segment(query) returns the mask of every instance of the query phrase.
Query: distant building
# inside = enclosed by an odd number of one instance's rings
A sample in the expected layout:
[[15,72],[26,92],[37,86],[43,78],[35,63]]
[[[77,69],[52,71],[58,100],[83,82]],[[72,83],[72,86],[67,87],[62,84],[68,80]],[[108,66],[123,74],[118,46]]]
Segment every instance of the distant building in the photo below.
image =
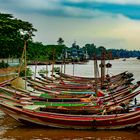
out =
[[80,61],[87,60],[89,57],[87,53],[87,51],[82,48],[78,47],[80,46],[75,43],[77,42],[75,42],[73,43],[71,48],[67,48],[69,49],[63,51],[63,57],[64,55],[66,59],[70,59],[74,61]]

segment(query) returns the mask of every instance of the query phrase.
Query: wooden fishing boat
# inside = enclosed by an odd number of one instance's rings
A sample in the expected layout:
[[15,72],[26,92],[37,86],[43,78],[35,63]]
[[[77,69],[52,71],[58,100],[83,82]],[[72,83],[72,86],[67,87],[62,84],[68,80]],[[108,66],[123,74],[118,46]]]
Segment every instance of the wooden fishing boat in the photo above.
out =
[[69,114],[53,113],[49,112],[41,111],[39,107],[35,106],[30,106],[30,108],[19,106],[14,105],[14,104],[3,101],[4,102],[0,102],[0,108],[2,111],[18,121],[25,124],[32,124],[46,126],[61,128],[76,129],[121,129],[131,127],[133,127],[140,124],[140,110],[122,114],[106,115],[73,115]]
[[[61,79],[60,81],[57,80],[50,84],[51,83],[47,83],[46,79],[45,81],[45,76],[43,81],[42,78],[37,77],[38,80],[32,79],[31,78],[26,80],[31,83],[31,82],[35,82],[34,83],[43,85],[47,87],[51,87],[59,90],[60,89],[65,88],[65,90],[79,90],[94,89],[95,87],[94,88],[95,83],[94,83],[95,81],[91,83],[90,82],[86,83],[82,83],[80,79],[78,83],[78,80],[77,82],[73,81],[72,82],[68,81],[65,81]],[[104,86],[103,86],[106,90],[108,87],[109,84],[112,88],[115,88],[120,85],[129,84],[133,81],[131,80],[135,80],[131,78],[130,79],[131,75],[129,74],[130,76],[128,76],[124,75],[127,77],[125,77],[121,75],[120,75],[116,78],[114,79],[116,80],[112,80],[110,81],[104,82]],[[100,87],[101,86],[99,81],[98,83],[98,87]]]
[[[99,104],[98,101],[87,103],[80,103],[60,102],[47,102],[34,100],[33,98],[29,96],[30,97],[21,97],[13,95],[14,96],[9,96],[2,94],[0,94],[0,100],[2,101],[11,102],[15,104],[16,105],[20,106],[36,105],[39,107],[41,107],[40,109],[43,111],[59,113],[70,114],[79,114],[83,115],[96,114],[102,114],[106,109],[106,114],[117,113],[119,112],[120,113],[128,112],[130,108],[130,106],[128,109],[128,106],[125,100],[124,101],[124,98],[122,102],[112,100],[112,102],[108,102],[104,104]],[[128,100],[126,95],[125,99]],[[126,104],[124,104],[125,102]]]
[[[117,99],[126,95],[128,95],[133,92],[133,91],[139,87],[139,84],[134,84],[136,85],[131,85],[131,87],[128,87],[124,89],[116,91],[117,92],[112,92],[107,95],[106,93],[102,94],[106,96],[99,97],[105,102],[109,101],[113,99]],[[58,97],[64,97],[62,96],[66,95],[66,98],[68,94],[70,97],[78,97],[75,95],[80,95],[81,98],[82,96],[82,95],[86,94],[87,98],[88,97],[90,96],[87,96],[88,95],[93,95],[97,97],[95,94],[95,92],[90,91],[86,91],[82,92],[70,92],[66,94],[65,95],[64,92],[59,93],[61,92],[58,93],[62,95]],[[42,87],[40,90],[42,90],[43,91]],[[44,96],[45,98],[45,93]],[[47,90],[43,90],[45,91]],[[56,97],[57,99],[57,96]]]
[[[73,79],[80,80],[86,80],[84,81],[89,80],[95,80],[95,78],[93,77],[86,77],[78,76],[74,76],[67,74],[61,73],[57,73],[60,77]],[[118,74],[110,77],[110,79],[115,79],[119,77],[121,77],[125,75],[127,75],[127,71],[125,71],[123,72]],[[46,77],[44,75],[40,75],[44,78]],[[100,79],[99,77],[98,79]]]
[[100,91],[96,93],[98,94],[96,95],[94,89],[93,91],[91,90],[86,90],[82,91],[84,90],[78,91],[72,91],[74,90],[65,91],[64,89],[60,89],[50,88],[43,86],[37,84],[31,81],[27,81],[31,84],[33,84],[29,86],[31,86],[35,89],[39,91],[48,92],[46,93],[55,94],[68,94],[72,95],[79,94],[90,94],[97,96],[103,96],[108,94],[112,94],[113,95],[117,93],[118,95],[122,90],[122,94],[123,93],[125,94],[130,92],[134,90],[140,86],[139,82],[136,82],[138,83],[134,85],[130,85],[119,87],[118,87],[114,90],[110,89],[109,91],[102,92],[101,90],[97,90]]
[[68,114],[79,114],[83,115],[82,114],[86,115],[93,114],[101,114],[103,109],[104,108],[102,108],[98,106],[93,106],[93,104],[85,104],[71,103],[67,104],[69,103],[65,103],[57,102],[58,103],[50,102],[45,102],[31,101],[31,98],[18,98],[18,99],[8,96],[4,95],[0,95],[0,100],[5,102],[11,103],[17,106],[21,106],[25,108],[33,106],[39,106],[42,111],[53,112]]
[[47,95],[43,93],[44,94],[35,94],[33,93],[29,94],[25,94],[25,93],[20,91],[14,90],[4,87],[0,87],[0,90],[3,91],[4,94],[11,94],[12,96],[23,97],[31,97],[33,101],[34,100],[40,101],[53,102],[91,102],[92,98],[89,97],[91,96],[85,96],[85,98],[75,98],[77,97],[73,98],[67,98],[69,97],[65,98],[67,97],[64,98],[57,96],[54,97],[48,96]]
[[[63,73],[56,73],[61,77],[66,78],[77,79],[90,80],[95,80],[95,78],[93,77],[89,77],[75,76]],[[99,79],[100,79],[100,78],[99,77]]]
[[46,112],[46,111],[49,112],[57,113],[68,114],[86,115],[91,115],[95,114],[98,115],[96,114],[104,115],[105,112],[106,116],[108,114],[116,114],[127,113],[131,111],[132,110],[140,110],[140,106],[138,104],[137,106],[131,105],[126,105],[123,103],[119,104],[121,105],[114,105],[110,107],[99,106],[93,105],[89,105],[91,104],[84,106],[64,106],[66,107],[62,106],[46,106],[40,107],[40,110]]
[[[84,114],[102,114],[100,113],[104,110],[103,105],[104,107],[104,103],[108,108],[113,106],[117,106],[121,103],[123,103],[128,104],[129,102],[132,98],[140,93],[140,90],[139,92],[135,92],[122,97],[118,97],[121,95],[116,96],[117,94],[114,96],[107,96],[103,98],[97,98],[100,99],[103,101],[101,105],[99,102],[99,100],[95,100],[95,98],[94,98],[93,102],[91,97],[91,100],[86,100],[89,98],[81,98],[81,103],[85,103],[85,100],[87,104],[83,104],[81,105],[83,107],[77,107],[73,108],[72,105],[73,100],[68,99],[69,98],[63,99],[64,102],[63,103],[65,106],[60,106],[60,103],[62,103],[62,99],[60,101],[60,98],[53,98],[51,99],[47,97],[49,96],[40,96],[41,92],[38,96],[37,93],[30,93],[30,92],[26,90],[20,91],[13,90],[3,87],[1,87],[2,90],[12,93],[12,95],[10,96],[0,95],[0,97],[2,101],[6,99],[14,102],[26,105],[30,104],[33,105],[43,105],[46,107],[44,108],[43,106],[42,110],[46,110],[49,112],[56,112],[68,114],[79,114],[79,113],[83,115]],[[57,105],[57,108],[52,105],[48,104],[51,102],[54,103],[52,102],[58,103],[59,107]],[[71,104],[71,107],[67,108],[65,107],[70,105],[65,104],[65,103]],[[108,113],[112,111],[108,109]],[[79,103],[79,105],[76,106],[81,106],[80,105]],[[134,87],[136,87],[135,85]],[[73,102],[75,103],[77,102]],[[75,101],[75,98],[74,100]],[[66,102],[67,101],[69,102]]]
[[33,105],[42,106],[42,105],[46,107],[48,106],[50,107],[54,106],[57,107],[61,106],[62,107],[73,107],[82,106],[80,107],[84,106],[88,106],[89,104],[90,103],[86,103],[80,102],[81,103],[71,102],[48,102],[32,100],[32,98],[28,97],[19,97],[11,96],[0,94],[0,102],[6,101],[7,102],[11,102],[15,104],[22,105]]
[[[106,106],[111,106],[115,104],[117,105],[121,103],[123,103],[127,104],[136,96],[140,94],[140,91],[136,91],[134,92],[129,94],[122,97],[117,98],[113,98],[112,96],[112,100],[109,100],[109,105]],[[113,103],[110,103],[111,102]]]
[[42,92],[32,91],[26,90],[12,86],[9,88],[17,91],[22,92],[23,92],[28,95],[30,95],[34,96],[32,95],[37,96],[42,96],[50,98],[88,98],[92,95],[91,94],[87,94],[89,93],[85,94],[87,93],[83,94],[62,94],[58,92],[53,92],[55,93],[51,92],[51,93],[46,91]]
[[65,84],[63,83],[64,84],[60,83],[54,83],[48,84],[39,80],[36,80],[31,78],[26,80],[31,83],[32,82],[34,82],[35,85],[35,83],[44,85],[44,86],[49,88],[52,87],[50,88],[62,89],[66,89],[71,90],[69,89],[74,90],[84,90],[91,89],[94,87],[92,85],[88,84],[82,84],[78,83],[80,84],[76,84],[68,83],[70,84],[66,83]]
[[140,93],[140,91],[133,92],[125,95],[121,95],[121,93],[119,93],[118,97],[117,94],[115,96],[111,95],[105,96],[104,98],[99,97],[95,97],[91,95],[90,97],[84,98],[61,98],[57,97],[53,98],[52,96],[52,98],[47,96],[43,94],[44,95],[38,94],[33,94],[35,93],[28,94],[24,92],[13,90],[3,87],[0,87],[1,90],[4,91],[4,95],[6,91],[6,93],[11,94],[11,96],[19,98],[21,97],[30,98],[30,101],[34,101],[49,102],[69,102],[86,103],[93,103],[101,105],[100,104],[99,99],[102,100],[102,104],[107,104],[107,106],[116,105],[121,104],[119,103],[126,102],[124,103],[128,104],[130,100]]
[[[106,88],[107,88],[107,85],[115,84],[119,85],[120,84],[124,84],[129,82],[127,81],[131,82],[133,79],[131,77],[134,75],[130,73],[126,73],[128,74],[124,74],[120,75],[122,74],[116,76],[107,78],[104,80],[103,87]],[[99,88],[101,86],[100,82],[101,84],[101,80],[97,78],[96,80],[96,84],[95,81],[95,80],[90,81],[92,80],[88,80],[84,81],[86,80],[76,79],[78,78],[75,79],[71,78],[73,79],[69,78],[64,78],[58,77],[60,78],[56,77],[58,78],[54,77],[58,80],[61,80],[63,84],[64,83],[67,82],[82,83],[96,85],[98,83]],[[131,78],[131,80],[129,79]]]
[[140,85],[139,84],[133,85],[132,86],[122,90],[115,92],[109,93],[108,96],[99,97],[105,101],[103,102],[111,101],[111,99],[115,99],[116,100],[120,98],[124,97],[128,95],[131,95],[129,94],[134,92],[132,91],[135,91]]
[[[98,106],[88,105],[88,104],[83,105],[73,104],[69,105],[62,103],[64,104],[60,103],[54,104],[50,102],[45,103],[37,102],[29,102],[28,103],[29,99],[23,100],[24,99],[18,100],[18,99],[3,95],[0,95],[0,98],[2,102],[8,102],[10,104],[14,104],[15,106],[27,108],[32,108],[32,106],[37,106],[42,111],[47,112],[45,111],[49,112],[58,113],[69,114],[86,115],[101,114],[99,115],[103,114],[105,108]],[[119,112],[120,113],[128,112],[128,109],[126,107],[122,107],[121,111],[120,108],[120,106],[114,106],[114,107],[112,110],[111,108],[106,111],[106,114],[111,114],[113,112],[114,114]],[[60,106],[61,105],[63,106]]]
[[[84,86],[82,85],[78,86],[76,85],[72,86],[60,85],[55,84],[51,85],[40,84],[40,83],[33,80],[31,80],[27,79],[27,82],[31,84],[28,85],[33,86],[31,87],[38,89],[36,88],[40,89],[49,90],[45,92],[49,92],[50,89],[50,92],[55,91],[57,92],[62,91],[84,91],[82,90],[86,91],[88,90],[91,91],[91,90],[94,91],[95,89],[96,88],[89,85]],[[109,86],[107,84],[106,89],[107,91],[107,89],[112,91],[117,88],[122,86],[125,85],[125,84],[126,83],[128,82],[126,81],[122,82],[120,82],[119,86],[118,84],[111,86],[113,85]],[[129,85],[131,83],[127,84],[126,85]]]
[[[51,85],[53,87],[58,86],[55,88],[60,88],[66,86],[64,87],[69,86],[75,86],[73,87],[77,86],[81,86],[83,87],[87,86],[91,86],[92,89],[95,84],[95,81],[81,82],[81,80],[76,81],[74,80],[69,80],[61,79],[57,80],[52,83],[51,84],[46,81],[46,79],[43,79],[39,77],[37,77],[35,78],[39,80],[32,79],[28,79],[34,82],[41,83],[39,84],[46,85]],[[109,85],[116,83],[114,84],[118,84],[119,81],[121,84],[127,81],[126,79],[123,79],[123,82],[122,79],[117,79],[119,80],[111,81],[113,82],[104,83],[104,87],[106,83],[106,87],[109,83]],[[100,81],[98,81],[98,85],[100,88]]]

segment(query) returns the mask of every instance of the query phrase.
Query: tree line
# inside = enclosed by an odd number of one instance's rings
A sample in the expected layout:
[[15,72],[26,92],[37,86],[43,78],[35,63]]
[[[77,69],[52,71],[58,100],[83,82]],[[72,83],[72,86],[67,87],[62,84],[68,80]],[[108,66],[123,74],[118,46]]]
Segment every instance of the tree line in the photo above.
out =
[[[71,49],[64,44],[64,40],[60,37],[57,41],[58,45],[45,45],[41,42],[34,42],[32,38],[37,30],[33,27],[32,23],[15,18],[10,14],[0,13],[0,58],[7,58],[11,57],[15,58],[19,58],[21,57],[24,45],[24,42],[27,41],[27,59],[30,60],[38,60],[40,61],[57,59],[61,57],[62,58],[64,58],[64,50]],[[123,58],[134,57],[138,57],[140,56],[140,52],[139,50],[135,50],[131,51],[123,49],[117,50],[119,49],[108,49],[108,50],[103,46],[95,47],[97,46],[93,43],[94,44],[85,44],[85,45],[81,47],[77,44],[77,49],[82,48],[88,54],[89,58],[89,59],[93,59],[95,52],[97,56],[101,55],[103,48],[107,53],[111,53],[111,57],[114,58]]]

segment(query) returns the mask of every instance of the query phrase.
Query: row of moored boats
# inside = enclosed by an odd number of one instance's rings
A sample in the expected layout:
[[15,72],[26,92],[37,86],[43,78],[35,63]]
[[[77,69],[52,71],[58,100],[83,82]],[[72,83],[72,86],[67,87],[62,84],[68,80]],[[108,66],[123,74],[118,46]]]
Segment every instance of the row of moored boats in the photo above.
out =
[[47,77],[41,73],[40,77],[33,78],[29,77],[22,79],[26,81],[27,85],[27,89],[22,89],[17,87],[10,84],[15,78],[0,83],[0,109],[4,112],[18,121],[25,124],[35,124],[45,126],[55,127],[59,128],[80,129],[119,129],[131,127],[135,127],[140,125],[140,109],[139,104],[136,98],[140,93],[139,86],[140,86],[140,82],[134,83],[133,74],[126,71],[113,76],[107,75],[104,79],[104,81],[101,85],[101,78],[93,78],[73,76],[67,74],[61,73],[56,74],[52,77]]

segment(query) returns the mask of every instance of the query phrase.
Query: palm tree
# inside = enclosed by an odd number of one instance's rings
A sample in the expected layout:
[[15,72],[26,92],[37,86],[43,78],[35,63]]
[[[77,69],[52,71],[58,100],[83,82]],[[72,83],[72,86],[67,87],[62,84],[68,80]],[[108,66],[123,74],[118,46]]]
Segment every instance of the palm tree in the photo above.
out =
[[63,38],[59,37],[58,42],[57,40],[58,45],[63,45],[64,41]]

